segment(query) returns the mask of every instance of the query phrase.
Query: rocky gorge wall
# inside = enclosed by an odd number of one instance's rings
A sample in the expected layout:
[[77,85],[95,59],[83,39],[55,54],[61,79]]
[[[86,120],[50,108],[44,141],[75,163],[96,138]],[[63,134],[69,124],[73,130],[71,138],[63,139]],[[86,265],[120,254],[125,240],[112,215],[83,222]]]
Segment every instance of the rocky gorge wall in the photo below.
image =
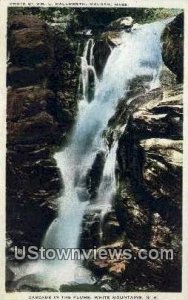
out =
[[76,115],[77,107],[76,97],[78,84],[79,62],[76,55],[77,45],[68,39],[64,33],[59,39],[59,31],[50,28],[45,22],[34,16],[19,16],[11,17],[8,23],[8,40],[7,95],[7,201],[6,205],[7,215],[7,251],[9,260],[14,252],[13,245],[20,247],[32,245],[39,246],[47,228],[56,215],[57,207],[56,199],[62,189],[62,179],[55,161],[52,156],[56,148],[60,146],[62,142],[66,142],[67,133],[70,131]]
[[[120,138],[118,143],[116,172],[117,192],[113,205],[114,211],[106,219],[103,226],[104,236],[107,231],[109,236],[107,242],[103,241],[103,247],[114,249],[120,248],[129,249],[136,255],[140,249],[153,249],[160,253],[161,249],[173,249],[174,258],[170,260],[157,259],[137,260],[126,261],[122,256],[119,260],[91,261],[91,266],[101,279],[100,284],[107,290],[142,290],[181,291],[181,282],[182,218],[182,176],[183,154],[183,88],[182,84],[183,78],[183,13],[177,17],[166,27],[162,36],[162,53],[166,66],[163,66],[160,79],[162,87],[148,92],[143,85],[145,78],[139,78],[130,84],[131,88],[125,99],[121,99],[115,114],[109,122],[105,137],[110,148],[115,135],[119,134]],[[100,37],[103,48],[100,54],[105,57],[104,53],[110,39],[113,44],[118,43],[118,32],[107,32]],[[119,129],[127,123],[126,128],[122,134]],[[107,230],[111,225],[111,231]]]

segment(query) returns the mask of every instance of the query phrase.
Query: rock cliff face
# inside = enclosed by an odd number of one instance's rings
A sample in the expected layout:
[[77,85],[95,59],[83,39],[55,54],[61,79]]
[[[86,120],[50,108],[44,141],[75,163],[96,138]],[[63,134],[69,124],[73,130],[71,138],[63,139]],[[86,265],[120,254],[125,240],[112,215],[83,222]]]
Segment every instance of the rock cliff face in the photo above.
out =
[[180,13],[165,29],[162,37],[163,45],[163,49],[162,53],[164,62],[170,70],[176,74],[178,82],[182,82],[183,78],[183,52],[184,36],[184,32],[183,28],[184,24],[184,17],[183,13]]
[[56,199],[61,190],[62,184],[61,176],[52,155],[55,149],[65,138],[72,125],[76,114],[77,104],[75,100],[77,91],[79,66],[76,55],[77,45],[72,43],[65,35],[59,40],[59,31],[52,31],[46,23],[34,16],[15,16],[10,19],[8,25],[8,57],[7,80],[8,91],[7,96],[7,246],[8,258],[13,252],[13,246],[39,245],[48,226],[56,216]]
[[[120,139],[118,152],[119,180],[119,191],[115,205],[118,219],[120,223],[126,230],[127,238],[132,246],[136,249],[144,248],[149,249],[153,248],[160,251],[162,248],[173,249],[174,253],[174,259],[173,263],[165,260],[158,260],[141,262],[140,278],[148,275],[147,280],[156,287],[172,290],[180,287],[180,282],[177,282],[177,276],[181,271],[181,218],[182,188],[182,86],[164,92],[160,90],[145,94],[143,104],[142,102],[142,95],[133,100],[140,104],[131,113],[126,130]],[[168,283],[165,282],[168,276]]]
[[[176,74],[171,73],[168,68],[163,68],[161,75],[161,83],[163,87],[147,92],[143,84],[145,78],[139,78],[131,83],[130,91],[125,99],[120,101],[115,114],[109,122],[108,129],[105,135],[110,148],[114,138],[114,133],[120,136],[118,144],[116,176],[117,182],[117,194],[114,201],[114,219],[111,218],[110,223],[115,222],[117,230],[115,240],[110,233],[111,239],[102,242],[106,248],[114,249],[115,248],[131,249],[135,256],[140,249],[153,249],[160,253],[161,249],[173,249],[173,260],[158,259],[136,260],[127,261],[122,257],[115,261],[110,259],[91,261],[91,267],[97,275],[101,278],[100,285],[105,285],[107,290],[118,290],[140,289],[168,291],[181,291],[181,267],[182,211],[182,179],[183,149],[183,86],[175,82],[175,76],[178,82],[182,81],[182,72],[177,71],[180,66],[178,53],[183,53],[182,43],[175,45],[167,45],[164,33],[163,38],[163,53],[168,50],[174,52],[172,66],[165,60],[165,64]],[[174,40],[174,31],[170,31],[182,16],[182,14],[166,27],[165,32],[169,30],[168,39]],[[178,30],[180,37],[176,36],[177,40],[182,37],[183,27],[182,23]],[[103,235],[106,231],[105,227],[109,221],[107,217],[103,226]],[[119,132],[121,127],[125,126],[123,133]],[[171,56],[168,52],[169,60]]]
[[[141,289],[181,291],[181,241],[182,197],[182,162],[183,152],[182,130],[183,96],[182,85],[177,85],[168,90],[158,89],[129,98],[130,103],[127,105],[127,98],[120,101],[115,116],[109,121],[109,127],[106,137],[110,145],[113,138],[113,133],[118,132],[127,119],[127,125],[120,137],[118,145],[116,174],[117,180],[117,192],[111,214],[106,215],[103,226],[103,237],[107,234],[108,238],[104,239],[101,246],[112,249],[116,248],[131,249],[133,254],[137,255],[140,249],[153,249],[160,253],[161,249],[173,249],[173,260],[167,260],[159,258],[155,260],[150,259],[144,260],[127,260],[121,256],[118,260],[107,259],[91,261],[90,266],[101,279],[100,284],[107,282],[110,289],[114,289],[127,290],[134,288]],[[110,225],[110,231],[107,230]]]

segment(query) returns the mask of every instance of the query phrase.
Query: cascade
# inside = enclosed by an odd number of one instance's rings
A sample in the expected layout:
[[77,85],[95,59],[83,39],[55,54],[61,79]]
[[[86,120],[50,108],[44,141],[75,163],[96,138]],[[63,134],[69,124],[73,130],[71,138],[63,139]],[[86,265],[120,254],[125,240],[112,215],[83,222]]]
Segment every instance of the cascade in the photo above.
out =
[[[101,219],[111,207],[113,198],[116,192],[116,181],[115,177],[116,155],[118,144],[118,137],[114,142],[110,150],[106,150],[106,146],[103,137],[103,133],[107,126],[109,120],[113,115],[119,100],[126,95],[131,81],[139,76],[147,77],[146,84],[149,89],[155,88],[159,86],[159,76],[162,63],[160,40],[161,32],[168,21],[142,25],[128,33],[122,30],[121,37],[122,43],[118,46],[112,49],[104,69],[101,79],[98,80],[95,72],[93,58],[93,51],[94,43],[93,39],[89,39],[86,44],[81,62],[82,97],[79,103],[79,110],[76,123],[68,145],[60,152],[55,155],[57,163],[62,175],[64,187],[62,195],[58,200],[58,216],[52,223],[47,231],[42,244],[46,248],[79,248],[80,238],[82,227],[82,222],[85,212],[97,209],[101,209]],[[63,261],[56,260],[48,262],[44,261],[39,261],[37,266],[30,268],[30,274],[40,270],[40,275],[47,283],[52,284],[52,278],[58,284],[73,282],[86,282],[90,276],[90,272],[83,268],[80,261],[71,260]],[[89,194],[86,183],[86,179],[88,172],[92,167],[95,160],[96,156],[100,151],[104,151],[106,160],[104,165],[102,177],[94,203],[91,203]],[[94,88],[94,92],[91,98],[90,88],[92,84]]]

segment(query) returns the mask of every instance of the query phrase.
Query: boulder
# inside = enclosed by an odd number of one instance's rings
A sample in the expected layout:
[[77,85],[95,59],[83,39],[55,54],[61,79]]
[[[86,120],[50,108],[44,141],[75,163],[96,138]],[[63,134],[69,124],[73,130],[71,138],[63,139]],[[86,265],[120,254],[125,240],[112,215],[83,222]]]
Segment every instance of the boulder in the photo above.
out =
[[183,118],[183,93],[182,86],[178,86],[180,87],[175,87],[171,90],[164,91],[162,100],[155,98],[147,102],[139,107],[133,114],[133,122],[132,126],[134,127],[135,135],[137,134],[141,137],[153,137],[155,136],[173,138],[182,138]]
[[109,30],[126,30],[132,28],[132,27],[134,23],[135,22],[133,18],[129,16],[125,17],[123,17],[116,20],[110,23],[107,27]]
[[120,45],[122,42],[122,36],[121,38],[122,33],[121,32],[113,31],[108,31],[106,32],[105,32],[101,35],[102,37],[108,44],[109,45],[112,47],[114,47]]

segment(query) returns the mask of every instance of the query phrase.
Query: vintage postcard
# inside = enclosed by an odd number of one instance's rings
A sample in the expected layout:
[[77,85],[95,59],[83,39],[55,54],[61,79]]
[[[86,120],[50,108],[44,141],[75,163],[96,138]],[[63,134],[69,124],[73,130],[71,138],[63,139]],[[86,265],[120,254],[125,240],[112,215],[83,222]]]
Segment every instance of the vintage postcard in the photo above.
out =
[[173,1],[107,1],[61,0],[54,1],[0,0],[0,35],[1,75],[0,85],[1,133],[0,137],[1,151],[1,212],[1,253],[1,277],[0,300],[52,299],[73,300],[123,300],[132,299],[149,300],[188,299],[188,229],[187,223],[188,211],[186,183],[188,179],[187,165],[187,103],[188,93],[187,52],[188,4],[187,0]]

